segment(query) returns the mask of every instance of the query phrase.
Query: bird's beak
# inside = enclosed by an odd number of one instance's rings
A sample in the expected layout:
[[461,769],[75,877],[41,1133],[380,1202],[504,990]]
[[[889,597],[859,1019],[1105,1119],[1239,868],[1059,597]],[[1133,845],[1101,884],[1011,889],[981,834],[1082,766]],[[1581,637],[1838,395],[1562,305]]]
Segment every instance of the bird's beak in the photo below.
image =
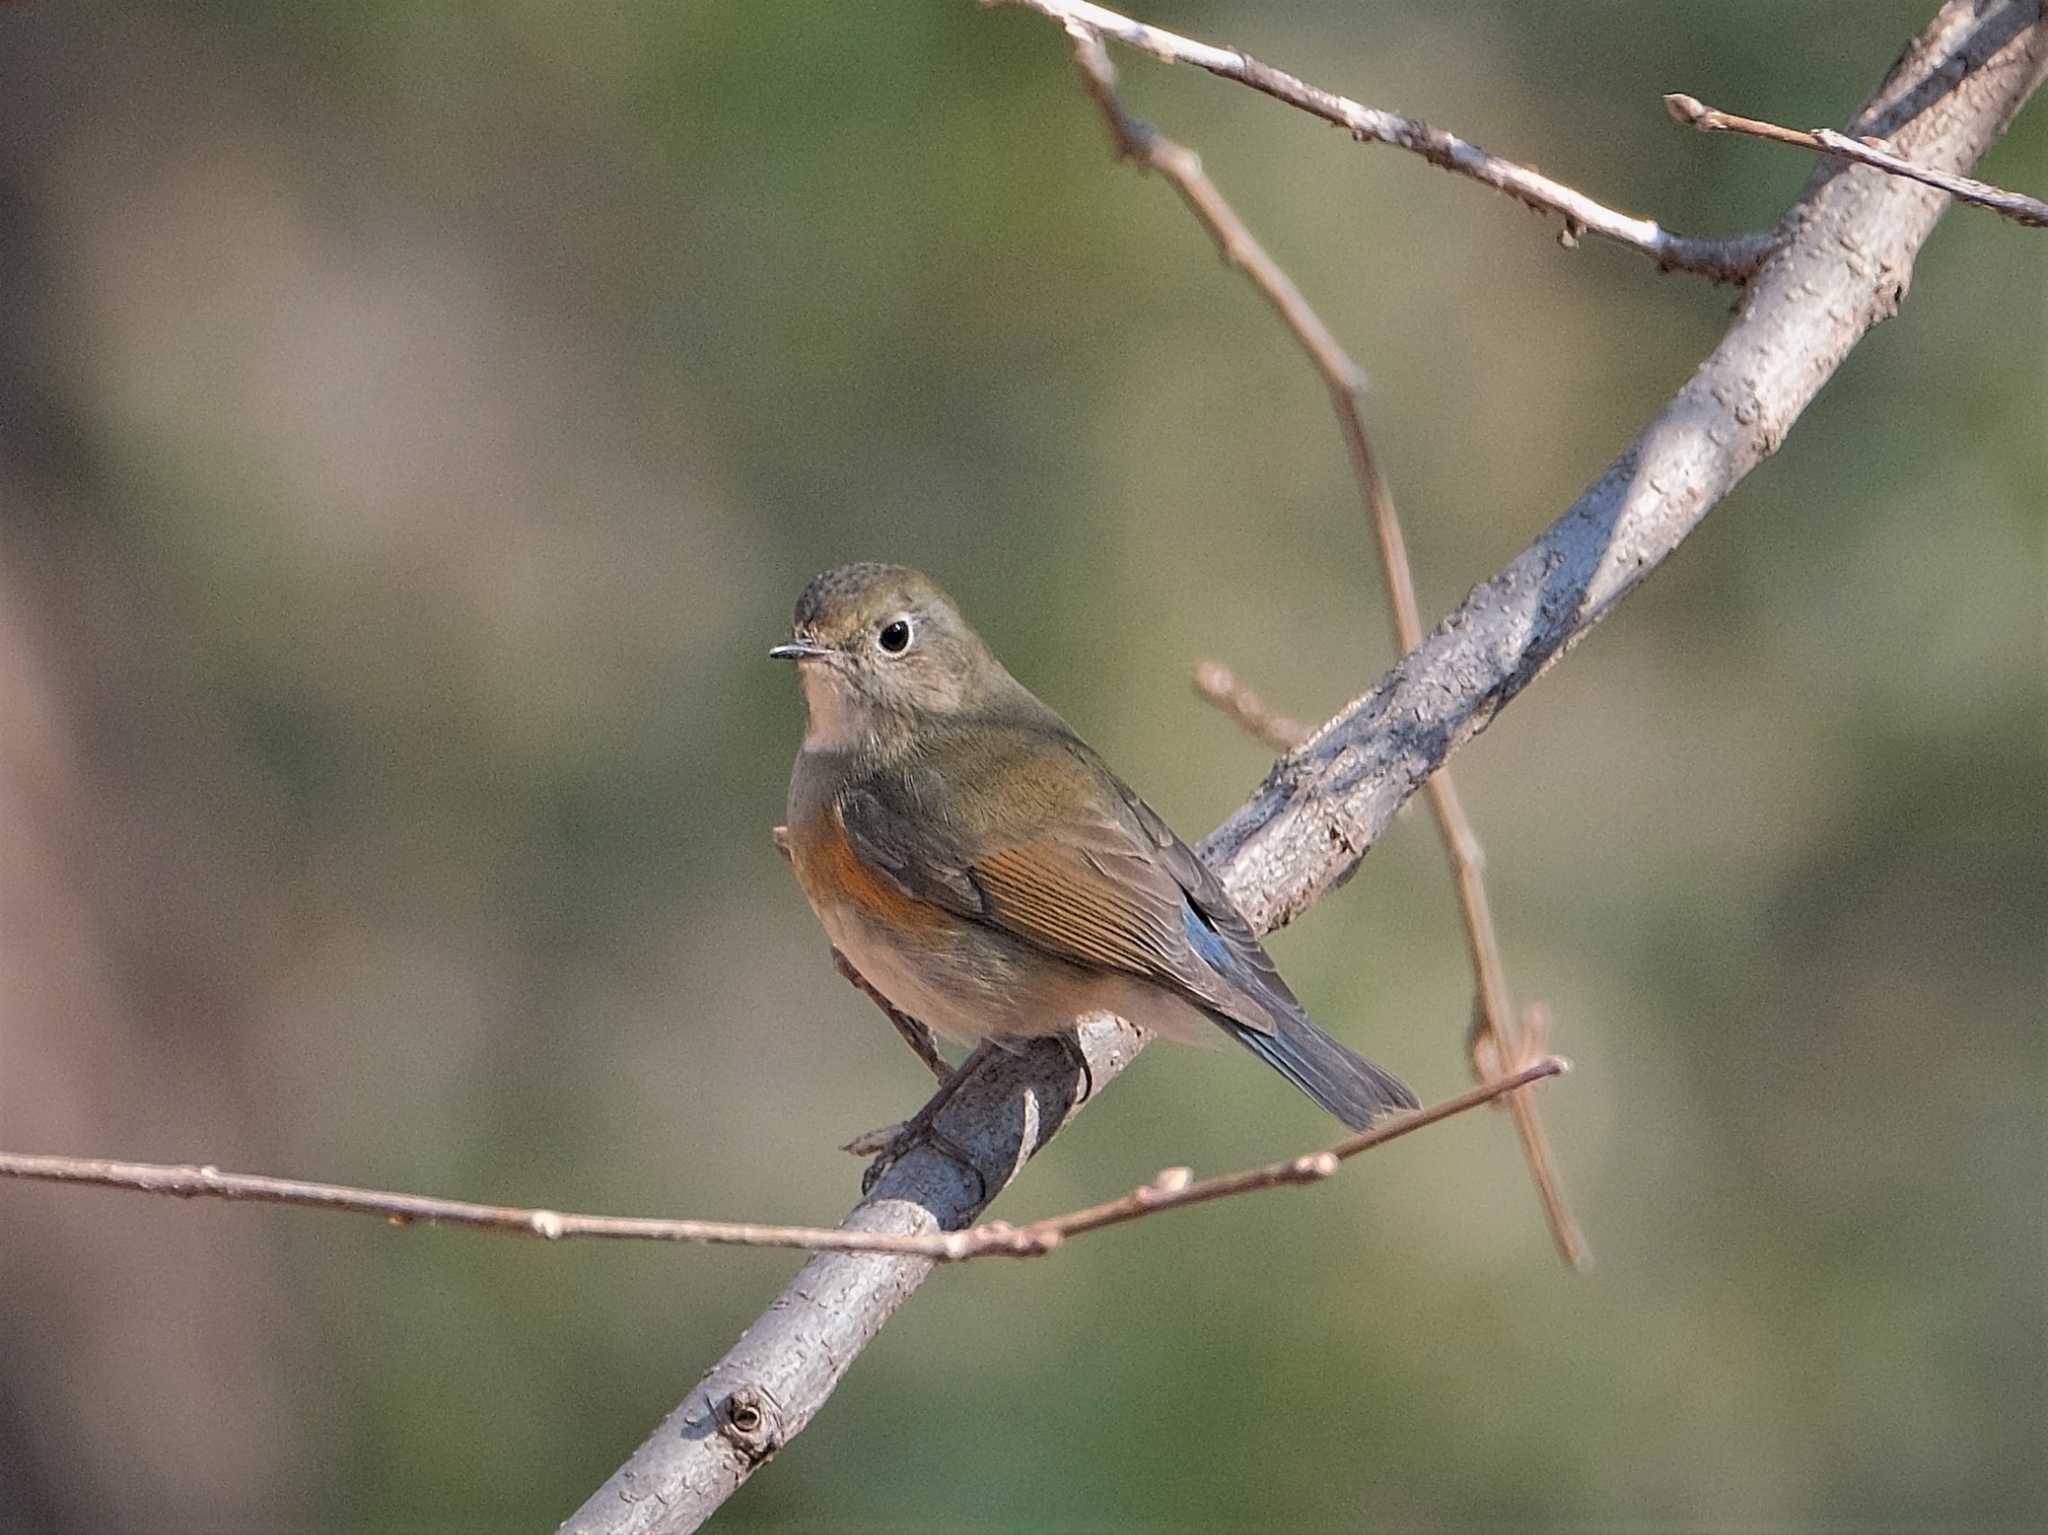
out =
[[768,654],[770,658],[797,661],[827,656],[832,653],[829,648],[804,640],[796,640],[772,647]]

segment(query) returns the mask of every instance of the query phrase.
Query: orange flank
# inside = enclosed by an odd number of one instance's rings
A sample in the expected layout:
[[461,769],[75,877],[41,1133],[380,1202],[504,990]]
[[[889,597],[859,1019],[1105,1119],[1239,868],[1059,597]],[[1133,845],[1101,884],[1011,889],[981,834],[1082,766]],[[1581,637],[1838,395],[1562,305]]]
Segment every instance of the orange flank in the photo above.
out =
[[864,863],[849,843],[838,805],[828,805],[809,825],[791,828],[791,842],[796,868],[813,901],[847,906],[905,936],[929,933],[956,925],[957,920],[941,908],[906,894],[899,886]]

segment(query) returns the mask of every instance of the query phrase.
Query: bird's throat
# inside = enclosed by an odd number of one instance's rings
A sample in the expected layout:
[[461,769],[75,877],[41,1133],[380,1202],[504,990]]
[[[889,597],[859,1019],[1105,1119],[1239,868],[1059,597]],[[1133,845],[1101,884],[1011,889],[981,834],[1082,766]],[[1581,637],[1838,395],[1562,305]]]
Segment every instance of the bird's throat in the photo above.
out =
[[871,746],[877,731],[877,710],[854,689],[847,686],[843,679],[825,670],[830,662],[814,661],[803,663],[799,674],[807,710],[807,727],[802,748],[814,752],[854,753]]

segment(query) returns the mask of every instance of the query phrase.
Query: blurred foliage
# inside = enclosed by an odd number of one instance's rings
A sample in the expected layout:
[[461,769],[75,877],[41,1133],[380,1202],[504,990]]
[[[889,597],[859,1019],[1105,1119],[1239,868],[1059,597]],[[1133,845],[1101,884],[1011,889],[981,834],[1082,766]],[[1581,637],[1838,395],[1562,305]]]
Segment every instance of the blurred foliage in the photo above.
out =
[[[921,1071],[843,982],[769,843],[799,725],[788,677],[761,660],[809,573],[853,556],[914,561],[952,588],[1006,658],[1192,837],[1226,814],[1263,772],[1261,753],[1190,696],[1191,662],[1219,655],[1292,713],[1330,711],[1390,661],[1366,535],[1315,377],[1166,191],[1114,166],[1044,21],[970,6],[42,4],[0,18],[0,1145],[234,1166],[559,1207],[824,1222],[857,1188],[837,1142],[918,1098]],[[1382,1152],[1337,1183],[1095,1237],[1048,1261],[942,1273],[878,1341],[816,1425],[728,1510],[735,1524],[813,1529],[2023,1526],[2045,1511],[2043,1226],[2044,568],[2048,314],[2041,236],[1962,211],[1929,244],[1904,311],[1859,349],[1786,444],[1614,621],[1460,757],[1518,989],[1551,1001],[1579,1071],[1545,1100],[1601,1268],[1572,1280],[1553,1261],[1503,1120],[1482,1115]],[[787,1255],[535,1246],[330,1219],[12,1187],[0,1260],[0,1526],[29,1529],[547,1529],[605,1475],[792,1271]],[[1121,57],[1130,105],[1190,143],[1374,377],[1373,420],[1405,510],[1425,608],[1440,613],[1554,516],[1685,376],[1723,327],[1730,295],[1593,242],[1571,255],[1513,204],[1197,74]],[[1460,132],[1692,233],[1768,223],[1809,171],[1798,153],[1677,130],[1657,102],[1666,89],[1799,125],[1843,121],[1930,3],[1239,4],[1144,12]],[[1315,1012],[1434,1097],[1459,1087],[1470,981],[1434,834],[1417,814],[1276,952]],[[1329,1127],[1236,1053],[1155,1051],[999,1207],[1013,1218],[1121,1190],[1169,1162],[1209,1169],[1312,1145]],[[1982,174],[2048,188],[2048,118],[2036,104]]]

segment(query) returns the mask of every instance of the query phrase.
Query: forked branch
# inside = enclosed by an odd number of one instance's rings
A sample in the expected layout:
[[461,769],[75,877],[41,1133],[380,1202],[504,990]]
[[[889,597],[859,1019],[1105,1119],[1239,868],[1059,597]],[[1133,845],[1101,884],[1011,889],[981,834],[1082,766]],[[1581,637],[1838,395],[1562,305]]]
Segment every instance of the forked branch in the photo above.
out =
[[1881,140],[1851,138],[1831,129],[1797,130],[1709,107],[1690,95],[1675,93],[1663,97],[1667,110],[1675,120],[1704,132],[1731,132],[1807,149],[1930,186],[1970,205],[1980,207],[2027,226],[2048,228],[2048,202],[1974,179],[1915,164],[1890,151]]
[[1472,142],[1416,119],[1362,104],[1262,62],[1236,49],[1209,44],[1149,25],[1085,0],[982,0],[986,5],[1018,4],[1070,25],[1077,25],[1163,61],[1186,64],[1249,87],[1308,114],[1347,130],[1356,141],[1398,148],[1511,197],[1533,210],[1561,217],[1560,243],[1571,245],[1588,232],[1643,252],[1663,270],[1683,270],[1724,283],[1746,281],[1772,249],[1775,234],[1751,234],[1728,239],[1705,239],[1673,233],[1651,220],[1620,212],[1532,168],[1492,154]]

